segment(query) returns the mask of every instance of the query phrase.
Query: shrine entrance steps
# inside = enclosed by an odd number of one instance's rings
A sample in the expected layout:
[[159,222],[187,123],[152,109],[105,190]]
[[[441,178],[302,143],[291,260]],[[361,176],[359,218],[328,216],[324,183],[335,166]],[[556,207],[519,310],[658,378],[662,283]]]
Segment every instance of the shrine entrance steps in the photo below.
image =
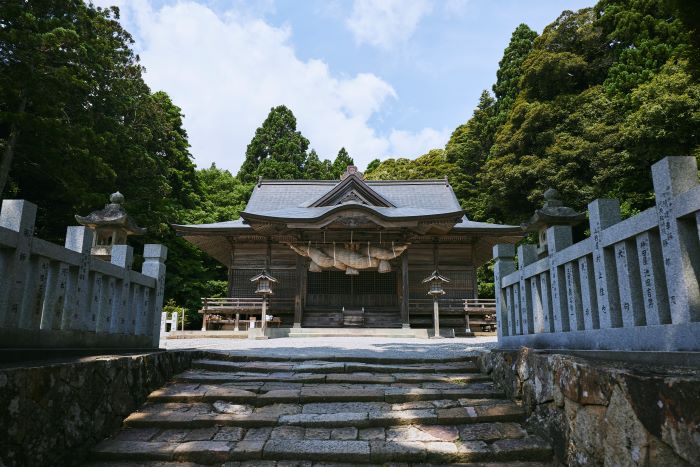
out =
[[521,425],[525,415],[523,408],[504,397],[487,376],[479,373],[472,358],[430,360],[339,357],[322,360],[299,360],[270,357],[257,358],[210,352],[206,359],[195,361],[193,368],[176,376],[168,385],[150,394],[146,403],[125,420],[123,429],[97,446],[92,453],[93,465],[189,465],[272,466],[409,465],[441,465],[457,463],[473,465],[547,465],[553,460],[550,446],[540,438],[528,434]]
[[433,332],[432,330],[422,329],[400,328],[396,329],[380,328],[361,328],[345,327],[329,328],[323,327],[319,328],[307,327],[291,328],[287,337],[294,338],[299,338],[322,337],[328,338],[339,337],[353,337],[398,338],[428,338]]

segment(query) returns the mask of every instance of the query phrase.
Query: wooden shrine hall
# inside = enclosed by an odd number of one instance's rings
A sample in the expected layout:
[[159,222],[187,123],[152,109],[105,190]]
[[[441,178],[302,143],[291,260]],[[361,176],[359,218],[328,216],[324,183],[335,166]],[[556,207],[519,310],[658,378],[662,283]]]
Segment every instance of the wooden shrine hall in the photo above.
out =
[[492,246],[497,243],[514,243],[524,235],[520,227],[470,221],[465,215],[447,179],[423,180],[368,181],[351,165],[338,181],[282,180],[259,180],[240,219],[212,224],[173,226],[177,233],[228,267],[229,297],[242,300],[256,298],[256,284],[250,280],[265,269],[274,279],[268,310],[285,327],[337,327],[352,324],[373,328],[405,327],[432,328],[432,299],[427,295],[428,287],[421,281],[437,269],[449,280],[439,301],[442,327],[464,328],[464,299],[477,297],[476,268],[490,259]]

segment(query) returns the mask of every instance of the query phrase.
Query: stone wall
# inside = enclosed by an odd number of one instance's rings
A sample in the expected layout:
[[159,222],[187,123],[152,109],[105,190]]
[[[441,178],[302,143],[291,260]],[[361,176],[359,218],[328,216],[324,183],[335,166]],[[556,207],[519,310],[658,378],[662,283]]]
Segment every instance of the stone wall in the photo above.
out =
[[522,398],[528,414],[527,428],[552,442],[557,460],[567,465],[680,466],[700,465],[700,370],[664,367],[627,363],[612,363],[522,348],[517,351],[495,351],[483,353],[479,360],[482,370],[491,374],[494,380],[513,398]]
[[170,351],[126,356],[90,357],[62,363],[47,364],[0,369],[0,466],[14,466],[79,465],[85,458],[90,448],[120,427],[124,418],[137,408],[151,391],[164,385],[173,374],[189,368],[198,351]]

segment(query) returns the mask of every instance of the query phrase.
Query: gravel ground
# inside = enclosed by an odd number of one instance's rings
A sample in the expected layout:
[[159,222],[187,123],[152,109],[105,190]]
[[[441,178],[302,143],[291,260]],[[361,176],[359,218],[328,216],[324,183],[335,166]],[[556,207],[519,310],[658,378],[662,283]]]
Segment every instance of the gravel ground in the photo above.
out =
[[297,356],[302,355],[314,358],[331,355],[340,356],[369,356],[391,358],[411,357],[416,358],[447,358],[474,354],[480,350],[489,349],[496,345],[496,336],[492,337],[459,338],[436,340],[429,340],[405,338],[342,337],[324,338],[319,337],[309,338],[281,338],[260,340],[212,338],[194,339],[170,339],[162,342],[160,346],[169,349],[188,349],[188,348],[229,351],[242,354],[273,356]]

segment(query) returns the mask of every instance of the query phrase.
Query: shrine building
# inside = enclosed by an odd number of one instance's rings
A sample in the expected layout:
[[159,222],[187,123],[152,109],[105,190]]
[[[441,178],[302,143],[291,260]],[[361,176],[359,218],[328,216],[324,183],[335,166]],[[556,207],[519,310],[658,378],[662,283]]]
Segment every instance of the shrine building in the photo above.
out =
[[343,313],[351,310],[362,315],[361,325],[370,328],[431,328],[433,308],[424,279],[436,270],[449,280],[439,301],[442,327],[464,328],[464,299],[477,297],[476,269],[491,258],[492,246],[497,243],[514,243],[524,236],[520,226],[500,225],[470,221],[464,213],[447,179],[369,181],[351,165],[338,181],[302,180],[259,180],[245,209],[237,220],[209,224],[173,226],[178,234],[210,255],[228,268],[228,297],[244,299],[256,297],[256,283],[250,280],[264,270],[275,278],[267,312],[279,319],[282,327],[338,327],[343,325]]

